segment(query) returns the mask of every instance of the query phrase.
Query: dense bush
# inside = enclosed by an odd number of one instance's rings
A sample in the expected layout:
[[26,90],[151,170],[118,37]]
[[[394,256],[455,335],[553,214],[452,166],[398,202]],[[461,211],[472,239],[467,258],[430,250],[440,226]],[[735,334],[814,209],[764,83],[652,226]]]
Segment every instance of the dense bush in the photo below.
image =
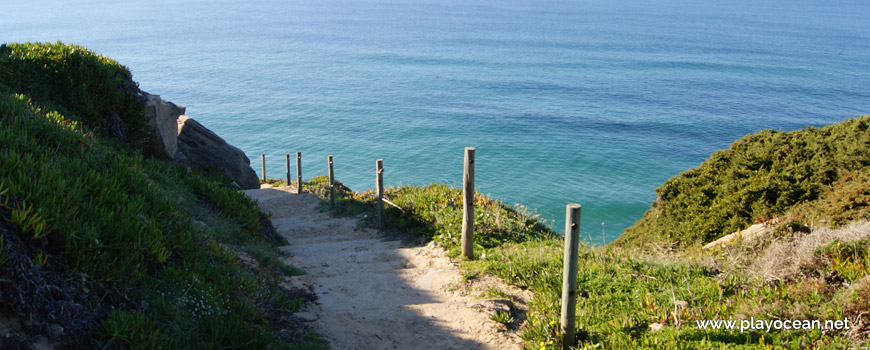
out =
[[812,127],[790,132],[768,130],[748,135],[733,143],[729,149],[718,151],[698,167],[684,172],[668,180],[656,190],[658,198],[640,220],[620,237],[616,244],[640,244],[644,242],[666,241],[684,246],[711,241],[723,235],[742,229],[756,221],[762,221],[785,215],[798,205],[803,210],[794,212],[794,219],[808,224],[824,224],[841,225],[854,219],[870,217],[865,181],[870,173],[870,115],[821,128]]

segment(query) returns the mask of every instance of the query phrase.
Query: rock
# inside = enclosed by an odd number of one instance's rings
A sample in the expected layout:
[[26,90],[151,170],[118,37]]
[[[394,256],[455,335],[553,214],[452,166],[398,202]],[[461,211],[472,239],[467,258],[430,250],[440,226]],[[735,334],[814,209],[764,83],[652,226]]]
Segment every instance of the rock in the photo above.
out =
[[505,312],[510,313],[513,306],[512,300],[504,299],[484,299],[470,302],[469,301],[466,305],[471,308],[480,310],[488,314],[492,315],[496,314],[500,312]]
[[243,189],[254,189],[260,187],[258,177],[250,165],[250,161],[241,150],[225,142],[222,138],[193,119],[183,115],[178,118],[177,125],[178,130],[177,141],[178,151],[184,155],[190,164],[206,168],[211,168],[222,172]]
[[659,331],[665,327],[665,325],[661,323],[653,323],[649,325],[648,330],[648,331],[652,332],[656,332]]
[[178,163],[186,164],[190,162],[189,161],[186,156],[185,156],[180,152],[176,152],[174,156],[173,157],[173,161],[177,162]]
[[171,102],[161,99],[159,95],[153,95],[143,92],[145,96],[144,116],[147,120],[147,126],[145,140],[143,147],[143,152],[161,159],[168,160],[173,160],[176,154],[177,148],[178,126],[178,119],[185,111],[185,107],[177,105]]
[[724,236],[716,240],[705,245],[703,248],[708,249],[723,248],[731,244],[740,240],[750,243],[758,239],[775,231],[776,225],[783,221],[783,218],[775,218],[764,222],[754,224],[747,228]]

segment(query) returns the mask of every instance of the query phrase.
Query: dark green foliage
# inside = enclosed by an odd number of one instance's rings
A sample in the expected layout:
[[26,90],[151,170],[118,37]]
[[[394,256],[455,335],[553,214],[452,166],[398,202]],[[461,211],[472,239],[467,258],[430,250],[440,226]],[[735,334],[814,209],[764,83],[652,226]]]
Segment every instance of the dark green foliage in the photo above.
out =
[[256,203],[248,200],[246,196],[225,183],[221,183],[216,172],[202,176],[192,176],[184,177],[185,183],[202,199],[208,202],[213,208],[217,209],[222,217],[234,220],[249,233],[253,235],[259,234],[262,230],[261,223],[261,218]]
[[[19,226],[36,252],[32,259],[38,264],[79,274],[102,284],[130,290],[129,298],[144,300],[145,309],[115,312],[99,326],[105,341],[132,347],[207,348],[217,344],[236,345],[250,341],[259,344],[275,342],[273,331],[263,320],[257,305],[274,297],[265,287],[261,276],[247,272],[230,253],[206,233],[193,229],[191,218],[199,215],[202,199],[239,233],[231,234],[242,243],[258,248],[261,255],[275,260],[260,236],[260,213],[253,202],[237,191],[210,178],[174,165],[129,154],[111,142],[89,134],[74,122],[67,122],[59,113],[39,110],[24,96],[4,94],[0,98],[0,140],[6,146],[0,152],[0,181],[3,193],[0,203],[10,213],[1,219]],[[295,271],[273,260],[271,265],[287,274]],[[213,333],[226,330],[234,330],[219,337]],[[227,316],[213,319],[196,315]]]
[[[183,235],[168,234],[182,219],[174,217],[179,204],[160,197],[160,192],[137,166],[144,161],[141,157],[120,155],[117,148],[85,135],[75,123],[66,121],[58,112],[47,112],[34,108],[29,100],[20,95],[15,96],[5,95],[0,102],[4,128],[0,129],[0,141],[9,146],[0,151],[0,179],[9,190],[13,211],[12,221],[17,221],[13,215],[17,211],[30,217],[28,221],[36,218],[39,222],[21,227],[28,231],[28,227],[44,227],[42,234],[33,233],[34,238],[48,234],[51,241],[57,243],[61,250],[79,252],[68,258],[69,268],[99,277],[105,281],[113,281],[125,276],[135,281],[142,277],[149,266],[164,263],[171,253],[171,248]],[[129,253],[118,256],[116,252],[127,249],[134,248]]]
[[[756,221],[764,221],[786,214],[797,205],[805,205],[801,216],[793,219],[812,225],[825,218],[831,218],[831,224],[840,225],[853,219],[870,217],[867,207],[870,200],[865,189],[870,170],[870,116],[865,116],[822,128],[811,128],[790,132],[783,132],[768,130],[748,135],[732,144],[730,148],[715,153],[697,168],[686,171],[670,179],[657,189],[658,199],[635,225],[627,229],[616,243],[634,245],[646,242],[664,241],[684,246],[711,241],[723,235],[742,229]],[[820,212],[815,222],[810,222],[813,210]]]
[[39,104],[49,104],[68,118],[78,121],[89,128],[123,139],[137,140],[143,136],[145,124],[143,116],[143,104],[138,87],[133,81],[129,70],[114,60],[92,53],[83,47],[59,43],[45,43],[3,44],[0,48],[0,85],[5,85],[10,91],[27,95]]
[[821,224],[837,227],[845,225],[856,219],[863,218],[870,218],[870,171],[863,169],[856,172],[847,173],[831,186],[824,189],[820,195],[818,200],[799,204],[788,212],[795,221],[811,224]]
[[178,347],[170,337],[158,328],[156,324],[147,316],[137,313],[132,313],[125,311],[113,311],[102,324],[95,334],[107,340],[106,345],[114,345],[124,347],[147,349],[173,349]]
[[[286,342],[301,342],[303,346],[324,347],[316,337],[298,339],[281,336],[278,330],[295,328],[283,320],[303,299],[287,296],[275,284],[280,275],[296,272],[277,260],[273,245],[277,240],[256,204],[215,174],[204,174],[181,165],[149,159],[90,128],[104,126],[79,114],[81,123],[62,114],[101,110],[101,104],[113,98],[61,109],[58,99],[38,103],[14,89],[52,96],[55,87],[36,88],[13,82],[0,90],[0,228],[14,227],[0,230],[0,295],[11,288],[26,292],[36,284],[55,292],[39,294],[38,305],[14,304],[15,310],[40,323],[52,320],[43,305],[56,305],[62,291],[71,290],[92,309],[81,314],[96,315],[97,320],[85,330],[87,340],[107,346],[116,345],[127,348],[222,348],[226,347],[287,348]],[[117,64],[71,46],[26,44],[5,46],[3,60],[13,59],[9,47],[30,47],[32,55],[14,58],[63,67],[92,66],[77,61],[79,56],[107,64]],[[232,244],[255,247],[259,258],[270,264],[262,269],[241,264],[235,252],[243,249]],[[3,76],[24,78],[23,73],[9,70],[34,69],[31,63],[0,64]],[[7,241],[15,237],[16,264],[5,263]],[[46,283],[34,284],[31,276],[45,276]],[[7,304],[19,299],[3,298]],[[47,62],[38,55],[49,55]]]

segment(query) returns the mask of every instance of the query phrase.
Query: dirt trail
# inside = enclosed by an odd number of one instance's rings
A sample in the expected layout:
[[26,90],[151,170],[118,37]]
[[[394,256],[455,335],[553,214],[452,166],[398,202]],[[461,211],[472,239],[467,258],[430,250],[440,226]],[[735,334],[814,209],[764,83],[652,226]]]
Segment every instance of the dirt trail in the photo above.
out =
[[[444,250],[433,244],[415,247],[386,239],[375,231],[356,228],[356,220],[351,218],[334,218],[318,211],[319,199],[311,194],[295,195],[291,187],[274,188],[265,184],[262,189],[244,191],[249,197],[257,199],[262,210],[271,212],[273,225],[290,243],[281,250],[289,255],[284,261],[307,271],[307,275],[292,277],[290,283],[297,287],[310,288],[318,297],[317,305],[309,304],[296,315],[309,321],[318,332],[329,340],[333,349],[520,349],[521,340],[518,335],[518,320],[509,328],[490,320],[490,313],[500,310],[511,310],[516,319],[521,319],[530,294],[515,288],[507,287],[495,278],[480,277],[463,284],[460,269],[444,255]],[[511,299],[482,299],[481,295],[491,287],[495,287],[511,295]]]

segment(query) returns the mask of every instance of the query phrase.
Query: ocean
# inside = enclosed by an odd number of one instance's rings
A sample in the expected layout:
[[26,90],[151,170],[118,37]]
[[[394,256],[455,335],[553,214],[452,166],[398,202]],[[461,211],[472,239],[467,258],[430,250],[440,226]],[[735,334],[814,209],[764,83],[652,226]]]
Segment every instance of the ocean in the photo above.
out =
[[670,177],[700,164],[707,156],[746,134],[766,129],[788,130],[833,123],[870,112],[870,1],[753,0],[563,1],[468,0],[382,1],[353,0],[235,1],[48,1],[6,2],[0,20],[0,38],[3,42],[60,41],[81,45],[125,64],[144,90],[187,107],[187,113],[245,152],[259,173],[259,153],[266,153],[268,177],[284,177],[284,154],[302,151],[304,178],[327,173],[326,155],[334,155],[336,177],[357,192],[373,188],[375,159],[383,158],[387,185],[444,183],[461,186],[463,147],[476,147],[476,189],[510,204],[521,203],[562,231],[566,203],[583,204],[581,234],[594,244],[612,241],[644,213],[656,196],[654,190]]

